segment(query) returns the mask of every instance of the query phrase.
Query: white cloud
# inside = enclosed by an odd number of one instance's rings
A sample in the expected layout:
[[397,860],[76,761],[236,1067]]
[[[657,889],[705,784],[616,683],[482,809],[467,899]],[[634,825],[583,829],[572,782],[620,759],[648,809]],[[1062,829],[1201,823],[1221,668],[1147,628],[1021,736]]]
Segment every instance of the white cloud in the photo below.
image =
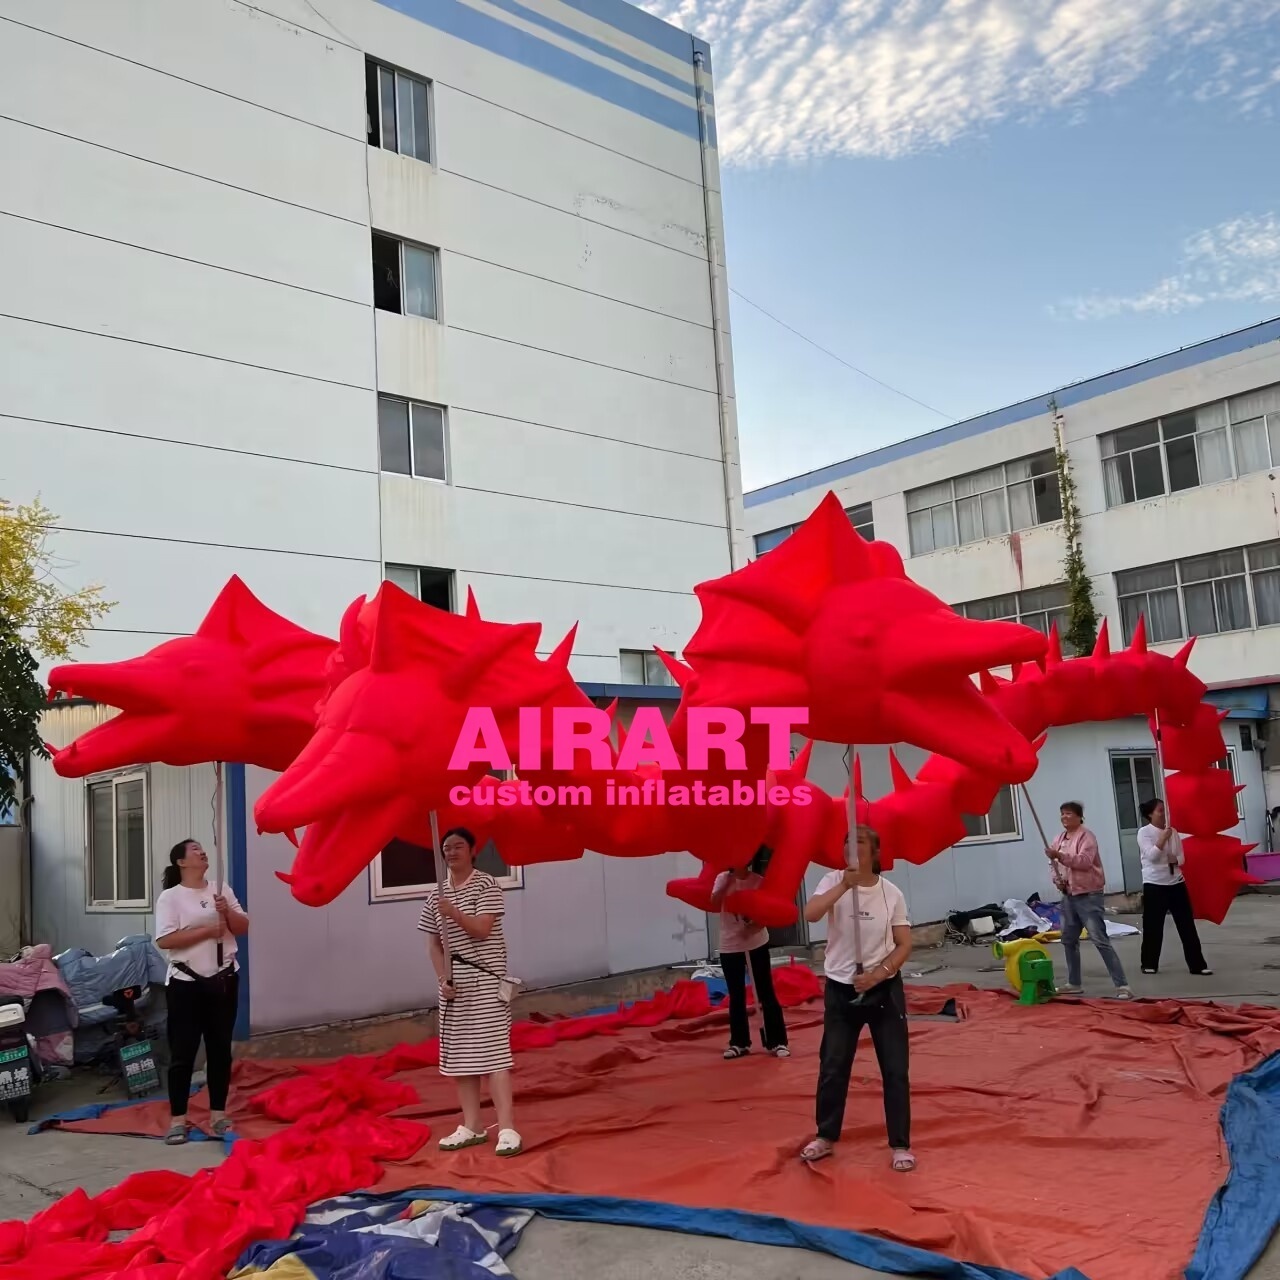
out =
[[1257,216],[1241,216],[1196,233],[1184,240],[1179,268],[1147,289],[1132,295],[1092,295],[1071,299],[1051,308],[1051,314],[1085,320],[1110,318],[1124,314],[1173,314],[1214,302],[1241,302],[1274,303],[1280,300],[1280,217],[1273,213]]
[[1200,90],[1208,97],[1236,94],[1245,106],[1267,90],[1275,61],[1267,61],[1269,22],[1280,18],[1280,0],[640,0],[645,8],[712,43],[718,130],[727,161],[745,166],[837,155],[892,157],[943,144],[1007,118],[1028,119],[1044,112],[1076,107],[1088,95],[1113,93],[1137,80],[1159,59],[1174,55],[1184,64],[1208,53],[1211,67]]

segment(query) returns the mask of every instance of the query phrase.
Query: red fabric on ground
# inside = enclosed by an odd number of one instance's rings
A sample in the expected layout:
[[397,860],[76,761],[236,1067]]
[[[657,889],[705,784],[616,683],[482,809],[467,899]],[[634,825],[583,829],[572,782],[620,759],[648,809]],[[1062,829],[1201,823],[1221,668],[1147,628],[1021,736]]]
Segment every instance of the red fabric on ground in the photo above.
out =
[[[122,1275],[150,1280],[213,1280],[252,1239],[287,1234],[310,1201],[376,1184],[380,1191],[424,1187],[631,1197],[703,1207],[731,1207],[881,1235],[945,1255],[1041,1278],[1073,1265],[1094,1280],[1174,1280],[1191,1257],[1206,1204],[1229,1170],[1216,1123],[1228,1081],[1280,1046],[1280,1010],[1176,1003],[1056,1001],[1046,1006],[1018,1007],[1007,994],[962,987],[910,991],[914,1014],[938,1013],[953,998],[962,1020],[912,1024],[912,1090],[918,1171],[906,1177],[889,1171],[877,1070],[865,1037],[855,1069],[843,1140],[835,1157],[808,1169],[796,1157],[811,1134],[821,1007],[795,1005],[788,1016],[793,1058],[722,1061],[726,1013],[712,1010],[704,984],[683,983],[649,1001],[591,1019],[536,1019],[520,1025],[520,1039],[550,1047],[521,1052],[514,1075],[524,1156],[502,1161],[488,1146],[446,1156],[425,1143],[425,1120],[451,1130],[457,1115],[455,1088],[436,1071],[433,1042],[333,1063],[237,1063],[231,1104],[240,1140],[224,1165],[176,1183],[173,1175],[142,1175],[93,1200],[78,1192],[51,1207],[20,1239],[11,1224],[0,1224],[0,1280]],[[65,1125],[77,1131],[164,1133],[168,1107],[160,1101]],[[123,1245],[97,1243],[108,1224],[141,1216],[150,1201],[154,1215]],[[798,968],[775,971],[786,1004],[815,989],[818,980]],[[369,1113],[413,1096],[393,1117]],[[303,1115],[285,1127],[271,1115]]]

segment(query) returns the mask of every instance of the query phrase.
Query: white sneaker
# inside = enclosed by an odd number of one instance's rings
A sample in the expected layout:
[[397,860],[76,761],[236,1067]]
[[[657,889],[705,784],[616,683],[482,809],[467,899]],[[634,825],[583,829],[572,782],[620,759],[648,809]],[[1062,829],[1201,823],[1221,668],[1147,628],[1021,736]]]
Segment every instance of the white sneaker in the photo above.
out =
[[777,1058],[789,1058],[791,1055],[789,1048],[786,1046],[780,1046],[773,1050],[773,1055]]
[[1116,999],[1124,1001],[1133,1000],[1134,994],[1129,986],[1125,985],[1116,988],[1114,994]]
[[1056,989],[1056,994],[1061,995],[1076,996],[1083,995],[1083,990],[1082,986],[1075,984],[1066,984]]

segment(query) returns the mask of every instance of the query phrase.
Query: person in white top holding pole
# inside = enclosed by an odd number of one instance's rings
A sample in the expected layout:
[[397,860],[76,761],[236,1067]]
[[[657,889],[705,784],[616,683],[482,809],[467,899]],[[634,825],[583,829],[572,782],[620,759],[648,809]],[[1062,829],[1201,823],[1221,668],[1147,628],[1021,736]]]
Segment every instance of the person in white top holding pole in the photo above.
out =
[[1145,801],[1139,808],[1145,824],[1137,834],[1143,877],[1143,934],[1141,948],[1141,967],[1144,974],[1158,973],[1166,915],[1172,914],[1182,945],[1185,959],[1192,976],[1208,976],[1212,974],[1205,961],[1197,931],[1188,889],[1181,871],[1184,858],[1180,838],[1169,823],[1164,801],[1158,798]]
[[902,891],[880,875],[879,835],[865,826],[855,826],[857,855],[844,872],[834,871],[823,878],[803,914],[811,924],[826,916],[828,929],[825,963],[824,1027],[816,1101],[817,1137],[802,1150],[802,1159],[811,1163],[831,1155],[841,1134],[853,1063],[862,1028],[869,1027],[882,1079],[887,1133],[894,1171],[909,1172],[917,1164],[910,1148],[909,1052],[906,999],[900,971],[912,952],[911,928]]

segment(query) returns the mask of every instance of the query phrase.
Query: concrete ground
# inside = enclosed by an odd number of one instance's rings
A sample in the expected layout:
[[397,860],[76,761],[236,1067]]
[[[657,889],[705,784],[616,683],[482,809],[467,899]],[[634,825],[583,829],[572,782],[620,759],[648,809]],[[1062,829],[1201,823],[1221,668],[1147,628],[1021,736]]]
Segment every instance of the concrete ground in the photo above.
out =
[[[705,1237],[538,1219],[528,1228],[509,1263],[518,1280],[724,1280],[869,1280],[881,1274],[808,1252],[770,1248]],[[192,1172],[221,1159],[221,1144],[197,1142],[176,1150],[150,1140],[53,1132],[31,1137],[0,1113],[0,1220],[29,1217],[78,1185],[95,1195],[138,1169],[171,1168]],[[1144,978],[1139,972],[1137,936],[1116,940],[1136,995],[1280,1005],[1280,896],[1242,896],[1223,927],[1201,926],[1201,937],[1215,976],[1193,980],[1186,972],[1170,925],[1160,976]],[[421,1018],[273,1037],[254,1051],[305,1056],[374,1050],[426,1032],[429,1022]],[[987,947],[948,946],[917,950],[905,970],[909,980],[929,986],[965,982],[984,987],[1003,986],[1002,970]],[[679,975],[666,971],[531,996],[528,1005],[551,1010],[593,1007],[644,994]],[[42,1088],[32,1118],[99,1100],[103,1079],[83,1077]],[[1086,994],[1104,996],[1110,986],[1101,962],[1086,942],[1083,950]],[[1279,1235],[1250,1275],[1250,1280],[1280,1280]],[[1059,950],[1051,948],[1060,975],[1063,969]],[[1117,916],[1123,923],[1138,923],[1133,917]]]

